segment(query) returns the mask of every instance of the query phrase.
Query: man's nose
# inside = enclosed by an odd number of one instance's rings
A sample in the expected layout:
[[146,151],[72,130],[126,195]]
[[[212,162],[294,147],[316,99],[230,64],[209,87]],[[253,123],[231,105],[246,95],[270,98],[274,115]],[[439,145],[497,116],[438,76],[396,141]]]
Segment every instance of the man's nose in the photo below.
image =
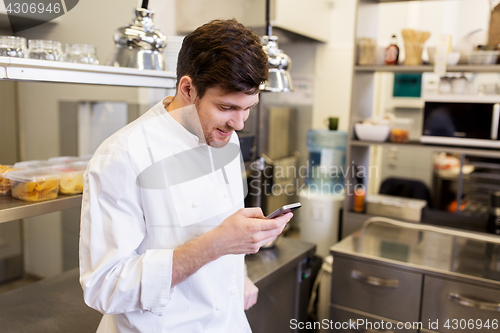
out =
[[231,118],[228,122],[228,125],[236,130],[242,130],[244,127],[244,123],[248,117],[248,116],[247,112],[236,112]]

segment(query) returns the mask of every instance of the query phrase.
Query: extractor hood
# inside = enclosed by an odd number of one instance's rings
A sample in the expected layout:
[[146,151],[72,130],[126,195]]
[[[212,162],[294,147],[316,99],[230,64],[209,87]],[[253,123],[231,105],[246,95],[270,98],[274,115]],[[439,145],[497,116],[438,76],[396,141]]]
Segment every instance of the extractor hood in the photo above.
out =
[[[292,42],[327,42],[331,25],[331,18],[332,2],[323,0],[271,0],[271,24],[273,28],[273,35],[278,36],[280,45]],[[266,0],[176,0],[176,18],[177,32],[181,34],[190,33],[200,26],[214,19],[229,19],[234,18],[254,31],[257,35],[261,36],[267,34],[265,17],[266,9]]]

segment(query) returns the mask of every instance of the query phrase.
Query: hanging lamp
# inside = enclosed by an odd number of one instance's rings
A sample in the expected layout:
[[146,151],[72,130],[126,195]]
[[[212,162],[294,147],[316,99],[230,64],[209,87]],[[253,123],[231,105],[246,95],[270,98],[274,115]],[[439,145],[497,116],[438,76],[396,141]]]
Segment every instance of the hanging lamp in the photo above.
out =
[[272,35],[272,27],[270,23],[270,0],[266,0],[266,17],[267,35],[261,37],[262,46],[264,51],[268,56],[269,66],[269,80],[260,85],[260,91],[281,92],[288,92],[293,91],[293,86],[289,70],[291,66],[291,60],[289,56],[285,54],[282,50],[278,48],[278,37]]

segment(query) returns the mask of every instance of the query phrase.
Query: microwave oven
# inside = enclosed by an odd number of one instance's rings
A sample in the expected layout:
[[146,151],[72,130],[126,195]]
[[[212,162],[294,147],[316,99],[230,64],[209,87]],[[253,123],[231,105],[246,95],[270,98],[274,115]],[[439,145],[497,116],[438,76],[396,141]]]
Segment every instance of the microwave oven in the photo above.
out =
[[426,101],[424,107],[424,115],[421,142],[433,144],[494,148],[500,148],[500,103],[478,103],[444,102]]

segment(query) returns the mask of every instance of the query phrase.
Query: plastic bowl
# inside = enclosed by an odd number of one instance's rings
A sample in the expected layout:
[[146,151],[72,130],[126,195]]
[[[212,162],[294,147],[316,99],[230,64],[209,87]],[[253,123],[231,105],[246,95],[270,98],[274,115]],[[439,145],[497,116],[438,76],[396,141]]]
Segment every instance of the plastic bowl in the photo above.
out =
[[387,125],[360,124],[359,123],[354,125],[355,133],[359,140],[368,141],[382,142],[386,141],[390,133],[391,126]]
[[483,51],[474,51],[470,53],[469,58],[469,64],[496,64],[500,53],[500,51],[487,51],[481,50]]

